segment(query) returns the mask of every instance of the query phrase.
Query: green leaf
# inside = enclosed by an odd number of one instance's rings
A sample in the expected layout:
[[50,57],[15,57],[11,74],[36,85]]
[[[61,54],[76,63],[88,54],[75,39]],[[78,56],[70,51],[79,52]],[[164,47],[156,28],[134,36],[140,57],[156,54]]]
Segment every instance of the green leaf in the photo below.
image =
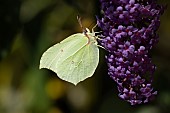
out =
[[40,63],[40,69],[42,68],[46,68],[51,70],[55,72],[58,76],[60,78],[63,80],[73,83],[75,85],[89,77],[90,77],[94,74],[95,70],[96,69],[99,62],[99,50],[97,44],[96,38],[94,35],[94,33],[90,33],[88,29],[86,30],[89,32],[85,33],[80,33],[74,34],[70,36],[64,40],[57,44],[51,47],[46,51],[44,53],[41,58]]

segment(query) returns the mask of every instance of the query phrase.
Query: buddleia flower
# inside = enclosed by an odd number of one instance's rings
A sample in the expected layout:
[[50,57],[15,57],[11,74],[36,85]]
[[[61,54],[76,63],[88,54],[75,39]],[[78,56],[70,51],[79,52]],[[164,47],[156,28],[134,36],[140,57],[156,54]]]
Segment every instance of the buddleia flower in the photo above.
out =
[[117,83],[118,90],[119,92],[118,96],[122,99],[129,102],[133,105],[149,102],[157,93],[152,87],[153,75],[156,67],[152,62],[150,54],[151,50],[158,42],[159,35],[156,32],[160,25],[160,17],[163,13],[164,9],[163,6],[157,4],[155,0],[100,0],[101,6],[101,10],[103,13],[102,18],[98,18],[98,25],[103,32],[100,36],[101,39],[99,41],[101,45],[108,51],[106,58],[108,66],[108,73],[111,78]]

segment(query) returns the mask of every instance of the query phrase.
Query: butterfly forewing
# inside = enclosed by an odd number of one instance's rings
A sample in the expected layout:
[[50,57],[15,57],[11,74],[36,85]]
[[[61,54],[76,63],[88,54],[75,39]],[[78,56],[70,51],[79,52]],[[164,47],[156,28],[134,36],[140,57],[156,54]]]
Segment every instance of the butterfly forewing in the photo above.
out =
[[63,61],[63,60],[68,58],[68,57],[73,55],[74,54],[80,49],[85,46],[88,42],[88,39],[82,34],[78,33],[73,35],[72,35],[67,38],[61,42],[51,47],[46,51],[44,53],[41,58],[40,63],[40,69],[42,68],[46,68],[50,69],[55,72],[56,72],[56,68],[58,64],[59,63]]

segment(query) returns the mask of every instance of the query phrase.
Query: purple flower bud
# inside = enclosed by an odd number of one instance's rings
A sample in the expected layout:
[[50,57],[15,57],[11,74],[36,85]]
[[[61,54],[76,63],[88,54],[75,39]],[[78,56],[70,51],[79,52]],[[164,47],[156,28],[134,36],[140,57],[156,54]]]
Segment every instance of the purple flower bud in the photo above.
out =
[[119,58],[118,62],[119,60],[119,62],[123,62],[123,58]]
[[134,61],[133,66],[136,66],[134,67],[138,66],[138,63],[136,61]]
[[129,4],[125,6],[125,9],[128,10],[130,9],[130,5]]
[[117,11],[122,11],[123,9],[120,5],[118,8],[117,6]]
[[[156,68],[154,64],[153,65],[150,56],[150,51],[153,47],[158,41],[158,34],[155,32],[158,30],[160,23],[160,17],[164,10],[163,6],[157,4],[155,0],[100,0],[101,4],[101,9],[103,12],[102,18],[97,20],[98,25],[101,29],[103,31],[100,37],[101,37],[100,44],[108,51],[108,55],[106,55],[106,58],[109,69],[108,68],[108,73],[113,80],[117,83],[117,87],[119,92],[119,97],[133,105],[144,103],[146,103],[153,99],[153,98],[158,92],[153,89],[152,85],[153,78],[153,74]],[[149,73],[148,77],[146,77],[147,73]],[[147,79],[150,78],[150,80]]]
[[135,46],[134,45],[130,45],[129,47],[129,51],[132,55],[135,49]]
[[113,71],[116,69],[112,66],[110,66],[110,69]]
[[135,12],[135,8],[131,8],[130,11],[130,13],[134,13]]
[[135,0],[130,0],[129,3],[130,5],[131,3],[131,5],[135,3]]
[[120,19],[124,19],[124,15],[122,14],[120,14],[119,17]]
[[118,30],[123,30],[123,26],[121,25],[119,25],[118,28]]

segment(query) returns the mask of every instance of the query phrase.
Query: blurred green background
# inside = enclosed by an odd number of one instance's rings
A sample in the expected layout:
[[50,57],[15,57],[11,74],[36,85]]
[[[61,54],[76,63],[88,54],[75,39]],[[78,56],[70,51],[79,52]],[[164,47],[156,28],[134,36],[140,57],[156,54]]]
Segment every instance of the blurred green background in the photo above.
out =
[[[51,71],[43,69],[39,71],[39,61],[42,54],[46,49],[70,35],[77,32],[82,32],[76,18],[78,14],[83,18],[82,22],[84,26],[91,28],[96,24],[95,16],[100,14],[100,7],[99,0],[0,0],[0,113],[170,113],[170,38],[170,8],[168,7],[161,19],[161,25],[159,30],[160,40],[159,44],[152,50],[153,58],[153,62],[157,65],[157,69],[154,75],[154,86],[159,92],[155,100],[147,104],[135,106],[130,106],[130,104],[120,99],[117,95],[118,94],[116,85],[107,74],[107,66],[104,57],[105,52],[100,48],[100,63],[94,76],[80,83],[76,86],[61,80]],[[169,4],[170,0],[159,0],[160,3]]]

